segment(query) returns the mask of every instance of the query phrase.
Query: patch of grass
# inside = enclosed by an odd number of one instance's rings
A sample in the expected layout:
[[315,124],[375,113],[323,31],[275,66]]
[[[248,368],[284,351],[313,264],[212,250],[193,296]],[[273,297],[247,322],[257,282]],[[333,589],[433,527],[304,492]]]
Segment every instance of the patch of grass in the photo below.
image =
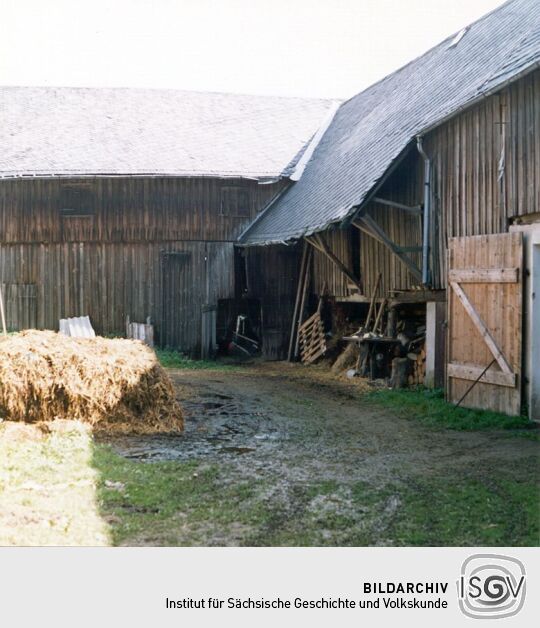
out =
[[209,465],[198,462],[166,462],[144,463],[119,457],[108,446],[96,445],[94,449],[94,465],[101,475],[98,491],[102,515],[111,526],[113,542],[117,545],[199,546],[231,545],[254,546],[300,546],[368,544],[369,540],[358,525],[358,518],[364,516],[363,512],[351,511],[348,499],[335,481],[289,486],[283,493],[262,480],[251,479],[232,483],[224,481],[228,472],[222,465]]
[[341,483],[334,480],[296,483],[279,486],[260,480],[224,481],[229,476],[225,465],[204,465],[199,462],[170,462],[144,463],[122,458],[104,445],[95,446],[94,463],[100,474],[99,495],[102,514],[111,526],[114,544],[126,545],[347,546],[390,545],[417,546],[539,545],[540,500],[534,476],[516,480],[492,469],[477,477],[415,477],[402,483],[376,487],[366,482]]
[[493,429],[518,430],[530,437],[536,432],[524,431],[538,426],[523,416],[514,417],[491,411],[470,409],[461,407],[457,408],[446,402],[442,391],[425,389],[415,390],[404,390],[379,390],[371,392],[366,396],[369,400],[390,410],[402,417],[417,419],[427,424],[445,427],[457,430],[480,430]]
[[253,525],[260,523],[257,509],[245,507],[254,491],[254,485],[248,481],[225,485],[220,480],[220,467],[216,465],[203,465],[198,462],[165,462],[143,463],[122,458],[105,445],[95,445],[94,450],[94,464],[101,477],[98,489],[101,509],[104,517],[112,526],[113,542],[117,545],[217,545],[240,544]]
[[212,360],[193,360],[186,356],[182,353],[177,351],[165,349],[156,349],[156,354],[162,366],[169,368],[196,370],[235,370],[239,368],[239,365],[227,363],[222,361]]
[[501,477],[494,479],[480,478],[474,479],[461,477],[450,482],[446,479],[429,479],[413,482],[399,493],[403,504],[387,532],[394,544],[412,546],[538,546],[540,542],[540,502],[537,484],[534,479],[508,480]]
[[59,421],[49,424],[44,432],[36,426],[9,422],[0,422],[0,545],[28,545],[35,546],[58,545],[106,545],[110,543],[108,526],[101,520],[96,501],[96,487],[97,475],[91,464],[91,435],[87,426],[77,422]]

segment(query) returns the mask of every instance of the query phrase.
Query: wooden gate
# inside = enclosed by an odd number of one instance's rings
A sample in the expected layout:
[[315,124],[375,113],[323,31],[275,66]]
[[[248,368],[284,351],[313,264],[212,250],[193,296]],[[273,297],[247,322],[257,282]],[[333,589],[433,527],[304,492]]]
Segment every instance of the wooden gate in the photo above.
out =
[[466,395],[460,404],[467,407],[489,409],[512,415],[520,414],[521,405],[522,300],[522,281],[523,249],[521,232],[483,236],[452,238],[449,242],[448,275],[448,340],[447,397],[450,402],[457,403]]

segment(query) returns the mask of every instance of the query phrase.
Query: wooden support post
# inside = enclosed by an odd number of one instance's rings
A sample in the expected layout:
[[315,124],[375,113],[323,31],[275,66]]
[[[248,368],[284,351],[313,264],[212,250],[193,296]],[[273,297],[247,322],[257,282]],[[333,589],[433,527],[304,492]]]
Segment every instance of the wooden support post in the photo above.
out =
[[386,306],[387,300],[385,299],[384,298],[380,305],[379,309],[372,331],[377,334],[377,331],[379,324],[382,320],[382,316],[384,309]]
[[297,360],[299,353],[299,333],[298,331],[302,323],[303,314],[305,309],[305,304],[309,288],[310,278],[310,267],[312,256],[312,248],[309,248],[307,255],[306,262],[306,266],[305,270],[302,297],[298,314],[297,328],[294,349],[293,358]]
[[391,307],[388,312],[386,332],[386,336],[390,338],[394,338],[396,334],[397,318],[397,312],[395,307]]
[[295,345],[296,334],[298,325],[298,311],[300,304],[301,295],[303,291],[303,285],[307,255],[309,247],[305,241],[304,243],[301,260],[296,297],[291,326],[291,330],[289,342],[288,355],[288,361],[291,361],[293,356],[293,349]]
[[371,318],[375,305],[376,294],[382,277],[382,273],[379,273],[374,287],[367,316],[364,325],[364,331],[369,331],[369,325]]

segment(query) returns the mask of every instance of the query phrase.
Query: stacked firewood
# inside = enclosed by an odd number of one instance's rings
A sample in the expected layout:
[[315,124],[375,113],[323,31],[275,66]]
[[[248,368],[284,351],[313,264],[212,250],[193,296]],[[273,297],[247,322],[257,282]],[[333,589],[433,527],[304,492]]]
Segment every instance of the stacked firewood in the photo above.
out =
[[426,357],[425,344],[423,344],[414,351],[407,354],[408,359],[412,361],[412,365],[408,379],[408,386],[423,386],[426,372]]

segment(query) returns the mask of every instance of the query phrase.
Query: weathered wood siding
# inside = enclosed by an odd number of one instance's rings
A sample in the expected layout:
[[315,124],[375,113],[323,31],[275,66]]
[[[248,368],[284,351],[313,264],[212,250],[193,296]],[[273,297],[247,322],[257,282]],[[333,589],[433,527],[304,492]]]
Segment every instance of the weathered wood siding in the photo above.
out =
[[[408,290],[419,283],[410,273],[402,262],[395,256],[391,254],[385,246],[361,231],[360,240],[360,266],[365,294],[371,296],[379,273],[383,273],[378,296],[388,295],[389,290],[397,289]],[[368,212],[397,246],[422,246],[422,218],[416,215],[373,202],[368,205]],[[377,196],[387,200],[399,202],[409,206],[421,204],[423,191],[422,180],[422,168],[415,152],[411,152],[388,181],[378,192]],[[421,268],[421,253],[406,253],[417,266]]]
[[[326,293],[338,297],[346,297],[350,294],[349,287],[349,281],[344,275],[329,258],[319,251],[314,248],[313,255],[313,290],[315,294],[322,294],[323,289],[326,289]],[[325,233],[324,236],[328,245],[337,258],[344,263],[347,267],[352,269],[354,264],[353,257],[354,251],[352,239],[355,234],[350,230],[333,230]]]
[[[255,181],[197,178],[99,178],[85,179],[0,180],[0,243],[58,242],[135,242],[187,240],[234,241],[244,228],[279,190],[283,184],[258,185]],[[221,199],[221,188],[231,186],[244,188],[249,194],[249,216],[222,216]],[[60,213],[63,202],[61,192],[67,188],[81,189],[90,198],[92,214],[84,217],[63,217]]]
[[[30,180],[32,181],[0,181],[0,283],[5,284],[6,295],[17,295],[16,304],[9,298],[10,326],[15,329],[26,328],[32,321],[39,328],[57,329],[59,318],[89,314],[96,331],[101,334],[124,333],[126,315],[141,323],[149,316],[155,324],[158,342],[165,319],[177,326],[178,348],[196,356],[199,350],[201,331],[201,312],[204,305],[216,305],[219,299],[234,298],[234,241],[244,227],[280,188],[281,184],[265,185],[241,181],[194,179],[96,179],[89,181]],[[61,188],[67,185],[80,185],[91,190],[92,212],[90,216],[62,218],[60,211]],[[221,216],[221,185],[241,185],[249,191],[250,217]],[[178,284],[165,295],[163,289],[167,255],[171,252],[184,252],[186,261],[184,271],[178,275]],[[24,290],[37,296],[23,300]]]
[[438,233],[438,245],[435,281],[441,287],[446,286],[446,251],[448,238],[472,235],[485,235],[507,232],[512,219],[540,212],[540,70],[513,84],[435,130],[427,138],[426,146],[433,156],[435,176],[435,209],[441,217],[441,228]]
[[[100,334],[123,333],[127,314],[134,321],[144,322],[149,315],[159,331],[165,317],[177,318],[184,331],[183,350],[196,349],[199,339],[201,305],[234,296],[233,243],[185,242],[160,243],[82,243],[7,245],[0,247],[0,283],[6,284],[6,300],[9,308],[16,285],[35,285],[37,302],[27,304],[35,309],[36,327],[58,329],[58,319],[86,314],[90,315],[93,325]],[[187,253],[186,272],[177,286],[178,295],[183,295],[182,300],[166,304],[162,293],[164,258],[171,251]],[[26,327],[31,315],[21,315],[18,320],[11,319],[11,326],[17,329]]]

